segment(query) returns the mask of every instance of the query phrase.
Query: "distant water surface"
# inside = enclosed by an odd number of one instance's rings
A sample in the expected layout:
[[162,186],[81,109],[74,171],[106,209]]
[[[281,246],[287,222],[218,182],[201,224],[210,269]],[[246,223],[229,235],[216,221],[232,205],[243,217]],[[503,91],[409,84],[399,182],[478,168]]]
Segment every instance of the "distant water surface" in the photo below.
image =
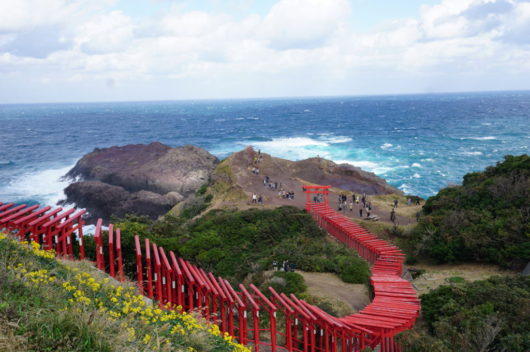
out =
[[465,173],[479,170],[500,160],[507,154],[517,155],[529,152],[530,136],[530,92],[496,93],[287,99],[103,103],[0,105],[0,201],[56,203],[62,196],[62,190],[67,184],[58,180],[80,157],[98,147],[157,141],[173,146],[193,144],[204,148],[221,158],[250,145],[279,157],[296,160],[318,155],[339,162],[347,162],[377,174],[405,192],[427,197],[449,184],[458,184]]

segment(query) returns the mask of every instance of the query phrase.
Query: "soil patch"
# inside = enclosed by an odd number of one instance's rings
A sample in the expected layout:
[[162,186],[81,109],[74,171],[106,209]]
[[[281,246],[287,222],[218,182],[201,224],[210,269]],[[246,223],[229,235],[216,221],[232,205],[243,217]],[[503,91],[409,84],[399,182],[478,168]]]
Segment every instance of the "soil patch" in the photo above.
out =
[[351,313],[358,312],[370,303],[369,295],[367,286],[363,284],[351,284],[343,282],[341,279],[334,274],[328,273],[320,273],[297,271],[298,273],[302,275],[308,288],[307,292],[311,295],[329,299],[330,301],[337,300],[344,304],[351,309]]

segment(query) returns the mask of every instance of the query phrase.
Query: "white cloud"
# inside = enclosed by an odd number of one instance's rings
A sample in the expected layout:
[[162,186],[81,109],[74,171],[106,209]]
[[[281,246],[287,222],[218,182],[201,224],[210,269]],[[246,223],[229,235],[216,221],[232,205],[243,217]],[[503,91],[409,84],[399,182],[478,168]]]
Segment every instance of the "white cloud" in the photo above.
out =
[[78,47],[89,54],[97,54],[101,53],[121,51],[130,47],[134,38],[133,35],[134,28],[131,19],[119,11],[114,11],[97,17],[87,22],[83,23],[76,28],[75,38],[75,42]]
[[[251,92],[258,95],[383,93],[388,91],[405,92],[424,89],[427,80],[429,89],[449,90],[464,87],[483,89],[484,76],[496,77],[505,73],[518,82],[514,87],[520,87],[525,77],[530,82],[530,2],[507,0],[444,0],[433,6],[423,6],[418,17],[397,19],[380,25],[370,32],[354,32],[349,15],[353,10],[347,0],[279,0],[265,15],[251,14],[237,18],[225,13],[186,11],[177,5],[150,17],[131,17],[104,2],[48,0],[45,7],[42,1],[18,0],[0,5],[0,72],[17,74],[20,80],[29,75],[37,81],[50,82],[117,81],[115,92],[122,86],[118,82],[160,82],[168,87],[179,86],[185,81],[190,91],[209,96],[245,96]],[[40,40],[42,48],[28,40],[39,37],[33,33],[47,33],[48,41]],[[221,87],[233,87],[229,91]]]
[[282,49],[299,48],[314,48],[324,45],[331,35],[338,29],[339,25],[345,21],[350,11],[349,3],[345,0],[282,0],[275,4],[265,18],[261,26],[261,35],[266,39],[270,41],[270,45],[274,48]]

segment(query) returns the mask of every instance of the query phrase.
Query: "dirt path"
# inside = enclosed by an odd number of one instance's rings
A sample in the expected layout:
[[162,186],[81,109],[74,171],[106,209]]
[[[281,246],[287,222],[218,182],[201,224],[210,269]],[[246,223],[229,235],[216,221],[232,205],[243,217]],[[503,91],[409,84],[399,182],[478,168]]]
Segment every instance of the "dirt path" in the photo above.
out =
[[331,301],[338,300],[346,305],[351,309],[351,313],[357,312],[370,303],[367,286],[363,284],[351,284],[343,282],[340,278],[333,274],[329,273],[319,273],[296,271],[303,276],[308,288],[308,293],[311,295],[326,298]]
[[505,276],[508,275],[515,275],[515,272],[502,270],[493,265],[479,264],[466,264],[444,265],[435,265],[419,264],[410,267],[416,269],[424,269],[426,272],[414,280],[413,283],[419,295],[426,293],[442,285],[448,285],[451,283],[448,278],[457,278],[456,280],[460,280],[459,277],[469,282],[486,279],[492,276],[499,275]]

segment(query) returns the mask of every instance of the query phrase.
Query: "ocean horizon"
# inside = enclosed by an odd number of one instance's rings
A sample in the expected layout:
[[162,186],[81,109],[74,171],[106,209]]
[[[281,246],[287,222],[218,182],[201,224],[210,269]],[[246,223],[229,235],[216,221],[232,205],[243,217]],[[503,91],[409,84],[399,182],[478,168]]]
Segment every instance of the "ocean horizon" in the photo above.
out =
[[84,155],[96,148],[158,141],[171,146],[191,144],[204,148],[221,159],[249,145],[273,156],[294,160],[318,156],[340,163],[349,163],[376,174],[406,193],[427,197],[452,184],[459,184],[466,173],[480,170],[499,161],[507,154],[518,155],[527,153],[530,142],[530,92],[526,91],[363,96],[164,101],[4,104],[0,108],[0,201],[54,204],[63,197],[62,190],[69,184],[60,178]]

